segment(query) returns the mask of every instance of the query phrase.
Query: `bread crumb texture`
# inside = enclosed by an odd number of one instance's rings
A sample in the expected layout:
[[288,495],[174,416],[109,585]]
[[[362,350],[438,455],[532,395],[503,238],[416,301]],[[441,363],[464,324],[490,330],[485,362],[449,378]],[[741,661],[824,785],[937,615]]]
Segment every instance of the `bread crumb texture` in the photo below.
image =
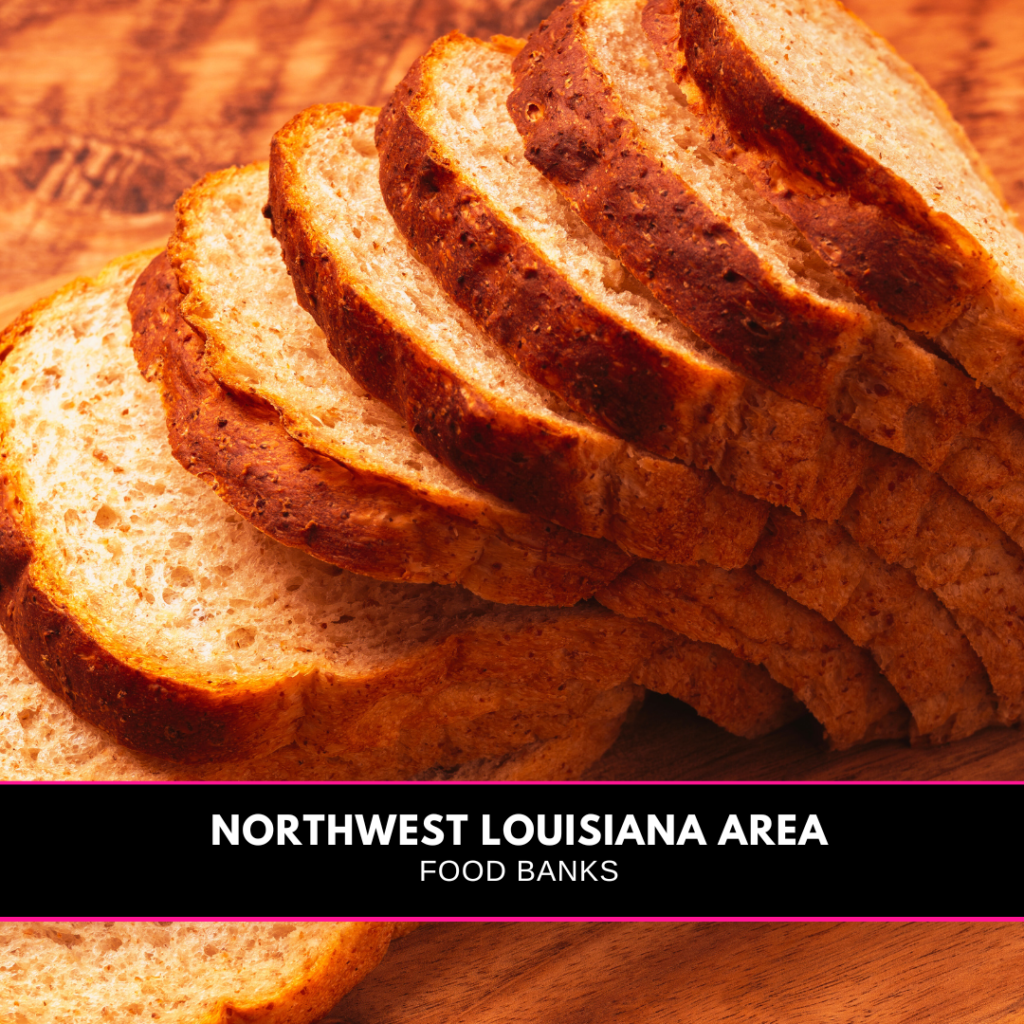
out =
[[162,1024],[215,1024],[232,1019],[231,1009],[291,999],[290,988],[308,977],[334,945],[358,942],[367,926],[349,923],[114,923],[6,923],[0,926],[0,1017],[4,1024],[64,1024],[87,1021],[91,1024],[130,1024],[156,1021]]

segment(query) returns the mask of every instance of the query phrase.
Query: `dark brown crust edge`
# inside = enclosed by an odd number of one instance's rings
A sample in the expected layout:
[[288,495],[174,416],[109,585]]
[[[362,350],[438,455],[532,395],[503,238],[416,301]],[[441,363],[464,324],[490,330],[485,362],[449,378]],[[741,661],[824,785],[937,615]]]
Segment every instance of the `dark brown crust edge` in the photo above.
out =
[[[976,239],[947,216],[935,213],[914,189],[845,140],[839,133],[786,95],[728,23],[704,0],[653,0],[649,23],[676,67],[677,82],[689,78],[703,97],[703,120],[716,152],[739,165],[767,199],[792,218],[814,247],[867,303],[912,329],[934,335],[959,314],[972,295],[985,286],[995,267]],[[677,11],[674,25],[664,8]]]
[[413,495],[388,481],[363,474],[304,447],[284,430],[274,409],[249,397],[230,393],[215,380],[202,359],[204,341],[178,313],[179,286],[166,254],[162,254],[142,273],[129,300],[137,361],[146,378],[161,377],[172,452],[185,468],[211,482],[218,495],[260,530],[282,543],[307,550],[331,564],[379,579],[425,583],[459,583],[488,600],[529,605],[573,605],[623,570],[631,560],[620,549],[523,516],[518,536],[535,543],[529,550],[494,531],[488,531]]
[[[0,624],[32,672],[73,710],[126,747],[181,763],[239,759],[258,754],[260,736],[252,731],[265,709],[248,701],[204,694],[176,680],[127,667],[86,634],[67,610],[59,607],[32,581],[32,549],[11,510],[18,500],[5,485],[0,493]],[[275,699],[257,701],[257,705],[277,703]]]
[[745,564],[763,524],[763,511],[750,502],[732,502],[732,520],[724,530],[718,485],[705,475],[681,463],[637,453],[595,480],[594,466],[575,435],[550,433],[528,418],[493,408],[482,394],[456,377],[402,334],[359,295],[304,220],[300,178],[289,149],[303,146],[304,134],[326,117],[358,117],[367,109],[337,104],[305,111],[276,134],[272,146],[269,210],[300,301],[324,330],[332,353],[368,391],[404,416],[423,447],[460,476],[524,510],[590,536],[602,535],[636,556],[690,562],[703,559],[733,568]]
[[[691,397],[709,402],[694,425],[713,424],[717,416],[714,396],[695,386],[672,364],[665,368],[658,354],[640,336],[581,300],[570,284],[463,179],[436,156],[432,140],[416,121],[409,108],[421,100],[424,66],[441,45],[466,38],[457,32],[436,42],[413,66],[397,88],[377,124],[376,142],[380,159],[380,185],[386,205],[409,244],[452,299],[473,318],[534,379],[556,393],[581,414],[627,440],[634,441],[665,457],[687,457],[674,438],[666,437],[675,404]],[[503,44],[502,52],[519,50]]]
[[762,262],[732,227],[710,210],[696,193],[646,149],[635,128],[609,94],[603,75],[594,68],[578,31],[590,0],[569,0],[533,33],[514,64],[515,85],[507,107],[526,144],[526,157],[553,182],[628,269],[702,338],[744,372],[796,400],[812,402],[830,389],[830,355],[851,342],[843,338],[851,325],[839,316],[795,294],[785,295],[771,282]]

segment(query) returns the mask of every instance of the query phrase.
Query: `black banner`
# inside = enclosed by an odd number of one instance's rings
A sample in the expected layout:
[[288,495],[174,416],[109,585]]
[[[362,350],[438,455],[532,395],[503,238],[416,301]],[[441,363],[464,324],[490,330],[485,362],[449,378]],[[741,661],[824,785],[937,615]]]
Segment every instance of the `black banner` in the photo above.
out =
[[1024,917],[1024,895],[997,880],[1014,878],[1019,861],[1018,786],[984,784],[428,784],[5,785],[2,790],[10,853],[18,860],[18,884],[6,888],[3,917],[392,917],[584,918],[881,917]]

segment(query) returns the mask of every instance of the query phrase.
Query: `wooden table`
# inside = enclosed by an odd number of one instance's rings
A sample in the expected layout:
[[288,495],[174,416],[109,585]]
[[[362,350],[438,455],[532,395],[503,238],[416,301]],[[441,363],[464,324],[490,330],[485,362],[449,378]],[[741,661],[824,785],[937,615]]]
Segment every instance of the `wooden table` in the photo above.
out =
[[958,1024],[1014,1024],[1024,1019],[1024,925],[923,923],[769,924],[576,923],[500,924],[429,924],[394,945],[381,965],[324,1020],[337,1024],[632,1024]]
[[[455,27],[472,34],[522,34],[553,6],[551,0],[394,0],[370,5],[352,0],[63,0],[59,4],[6,0],[0,15],[0,324],[74,274],[94,271],[116,254],[162,241],[170,230],[172,201],[199,175],[218,166],[266,158],[270,134],[294,113],[313,102],[334,100],[379,103],[434,37]],[[916,751],[894,742],[835,756],[821,749],[814,729],[802,722],[754,744],[733,740],[670,701],[653,698],[616,748],[593,772],[598,778],[1024,778],[1024,746],[1014,733],[992,731],[946,749]],[[1024,4],[1016,0],[851,0],[850,5],[914,61],[947,100],[994,169],[1016,210],[1024,208]]]

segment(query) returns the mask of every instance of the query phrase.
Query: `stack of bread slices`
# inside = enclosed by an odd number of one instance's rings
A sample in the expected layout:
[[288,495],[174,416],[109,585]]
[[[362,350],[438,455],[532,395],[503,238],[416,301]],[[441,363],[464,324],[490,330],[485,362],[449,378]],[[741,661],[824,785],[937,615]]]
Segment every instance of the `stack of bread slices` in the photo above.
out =
[[39,702],[20,724],[47,721],[28,766],[7,730],[4,772],[118,777],[563,778],[577,776],[607,748],[644,688],[673,694],[736,735],[756,737],[809,710],[836,749],[886,737],[945,743],[1024,715],[1024,246],[988,172],[939,99],[896,54],[833,0],[568,0],[525,41],[445,36],[417,61],[382,111],[339,103],[304,110],[274,136],[269,163],[211,173],[182,196],[166,251],[129,256],[33,308],[3,334],[0,382],[0,622],[29,668],[73,710]]

